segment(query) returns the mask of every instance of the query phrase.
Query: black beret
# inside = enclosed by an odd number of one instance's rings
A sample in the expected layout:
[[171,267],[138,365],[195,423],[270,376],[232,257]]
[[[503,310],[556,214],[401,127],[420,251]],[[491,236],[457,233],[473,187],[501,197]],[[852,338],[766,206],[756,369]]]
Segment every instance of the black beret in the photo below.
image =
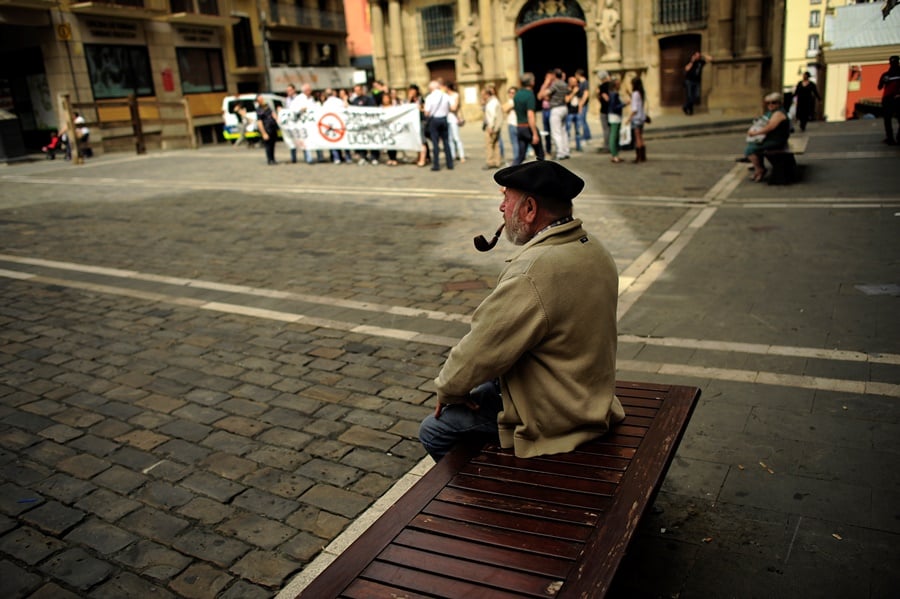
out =
[[570,201],[578,195],[583,189],[585,184],[582,179],[558,163],[550,160],[532,161],[504,168],[494,173],[494,179],[499,185],[533,194],[539,198],[551,199],[561,201]]

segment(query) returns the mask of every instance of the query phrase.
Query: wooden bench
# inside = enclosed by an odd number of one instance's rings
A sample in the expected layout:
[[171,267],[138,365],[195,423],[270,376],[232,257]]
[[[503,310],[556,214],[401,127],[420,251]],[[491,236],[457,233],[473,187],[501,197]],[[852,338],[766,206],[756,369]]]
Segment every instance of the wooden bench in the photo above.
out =
[[805,136],[789,137],[788,146],[778,150],[767,150],[763,152],[763,156],[768,159],[772,166],[772,171],[767,182],[771,185],[784,185],[792,183],[797,180],[797,165],[795,156],[805,153],[809,138]]
[[640,520],[658,492],[700,393],[698,388],[638,383],[618,382],[616,392],[626,410],[626,419],[601,439],[587,443],[568,453],[523,460],[491,443],[485,446],[461,445],[439,462],[298,595],[304,599],[370,599],[434,597],[477,597],[499,599],[518,597],[604,597]]

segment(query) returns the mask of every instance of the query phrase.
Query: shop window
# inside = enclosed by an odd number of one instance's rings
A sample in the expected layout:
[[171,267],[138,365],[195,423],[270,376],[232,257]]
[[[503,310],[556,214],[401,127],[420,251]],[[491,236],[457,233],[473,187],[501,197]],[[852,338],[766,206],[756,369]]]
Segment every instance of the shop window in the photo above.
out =
[[138,97],[155,95],[148,49],[144,46],[85,44],[84,48],[90,77],[93,95],[95,99],[123,98],[133,94]]
[[182,90],[184,94],[213,92],[226,90],[223,63],[221,50],[214,48],[176,48],[176,51],[181,79]]
[[454,6],[450,4],[441,4],[423,8],[420,12],[420,22],[422,46],[424,51],[446,50],[454,47]]

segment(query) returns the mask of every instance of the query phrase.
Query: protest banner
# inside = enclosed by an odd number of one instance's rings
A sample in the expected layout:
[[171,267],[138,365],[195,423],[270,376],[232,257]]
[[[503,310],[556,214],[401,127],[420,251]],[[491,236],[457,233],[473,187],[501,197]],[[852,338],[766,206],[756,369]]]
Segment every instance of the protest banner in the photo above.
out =
[[418,152],[421,148],[421,130],[420,113],[416,103],[382,108],[349,106],[337,110],[320,107],[305,112],[299,116],[291,115],[282,126],[283,138],[292,140],[299,148],[307,150],[405,150]]

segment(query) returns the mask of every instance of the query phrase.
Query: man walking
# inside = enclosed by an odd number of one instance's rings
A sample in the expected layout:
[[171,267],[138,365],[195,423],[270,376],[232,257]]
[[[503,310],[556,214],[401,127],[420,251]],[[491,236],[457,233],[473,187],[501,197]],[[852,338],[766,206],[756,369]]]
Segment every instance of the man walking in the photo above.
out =
[[889,69],[881,75],[878,84],[878,89],[883,90],[882,101],[882,113],[886,137],[884,142],[890,145],[895,145],[900,139],[900,126],[898,130],[896,139],[893,130],[893,119],[900,119],[900,56],[894,55],[889,58]]
[[556,152],[556,160],[568,159],[570,155],[568,137],[565,124],[568,113],[568,109],[566,105],[566,97],[569,91],[565,76],[561,69],[555,69],[548,72],[538,96],[539,99],[548,101],[550,108],[550,130],[553,146]]
[[496,91],[492,85],[487,85],[482,94],[482,99],[484,103],[484,114],[483,129],[485,133],[486,155],[487,153],[485,170],[500,168],[501,158],[499,149],[501,132],[505,121],[502,107],[496,95]]
[[518,150],[513,164],[517,165],[523,162],[529,145],[533,148],[537,160],[542,161],[545,157],[544,149],[542,145],[536,122],[536,113],[537,101],[533,92],[534,80],[534,74],[526,71],[520,78],[521,87],[516,92],[513,98],[513,108],[516,118]]

